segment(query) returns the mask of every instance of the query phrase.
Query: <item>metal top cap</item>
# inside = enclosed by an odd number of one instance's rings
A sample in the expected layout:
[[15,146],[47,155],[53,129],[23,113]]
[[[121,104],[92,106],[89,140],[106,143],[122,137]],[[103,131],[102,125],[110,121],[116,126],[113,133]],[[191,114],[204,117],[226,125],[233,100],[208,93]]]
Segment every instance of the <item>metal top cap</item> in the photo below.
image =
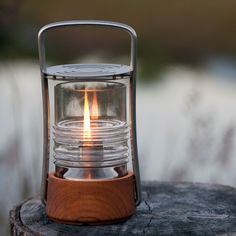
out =
[[79,77],[101,77],[122,76],[129,75],[132,71],[131,67],[126,65],[114,64],[68,64],[64,65],[59,65],[48,67],[44,73],[45,76],[51,76],[55,78],[56,79],[62,78],[64,79],[69,78],[71,79]]

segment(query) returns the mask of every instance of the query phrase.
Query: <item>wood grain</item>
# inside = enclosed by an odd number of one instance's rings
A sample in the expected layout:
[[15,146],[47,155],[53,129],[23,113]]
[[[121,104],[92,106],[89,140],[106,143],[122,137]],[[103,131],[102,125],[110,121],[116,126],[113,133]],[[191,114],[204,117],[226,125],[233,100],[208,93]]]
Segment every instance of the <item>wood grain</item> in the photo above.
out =
[[90,224],[111,223],[124,220],[133,215],[135,211],[134,179],[134,175],[131,171],[127,176],[110,180],[97,180],[79,181],[64,179],[56,177],[53,173],[49,174],[48,181],[48,189],[46,211],[49,217],[54,220],[60,222],[74,224],[78,224],[85,223]]
[[143,201],[137,209],[136,213],[128,220],[122,223],[102,226],[80,226],[60,224],[54,222],[47,217],[44,206],[38,198],[29,199],[13,209],[10,213],[10,227],[12,236],[32,236],[36,235],[51,236],[66,236],[68,235],[73,236],[84,235],[82,236],[119,235],[123,236],[132,235],[161,235],[202,236],[223,235],[231,236],[236,235],[236,189],[228,186],[190,183],[148,182],[142,184],[142,191]]

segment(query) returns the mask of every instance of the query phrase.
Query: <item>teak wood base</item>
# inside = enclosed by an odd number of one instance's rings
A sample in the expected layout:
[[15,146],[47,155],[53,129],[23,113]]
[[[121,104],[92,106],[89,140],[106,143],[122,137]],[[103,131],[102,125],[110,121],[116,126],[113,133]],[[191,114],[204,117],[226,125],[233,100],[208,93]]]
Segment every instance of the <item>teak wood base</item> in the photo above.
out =
[[126,176],[120,178],[109,180],[97,180],[81,181],[62,179],[55,176],[54,173],[50,173],[48,179],[48,188],[46,208],[47,215],[53,220],[58,222],[72,224],[107,224],[122,221],[128,218],[134,214],[135,210],[134,176],[133,172],[129,172]]

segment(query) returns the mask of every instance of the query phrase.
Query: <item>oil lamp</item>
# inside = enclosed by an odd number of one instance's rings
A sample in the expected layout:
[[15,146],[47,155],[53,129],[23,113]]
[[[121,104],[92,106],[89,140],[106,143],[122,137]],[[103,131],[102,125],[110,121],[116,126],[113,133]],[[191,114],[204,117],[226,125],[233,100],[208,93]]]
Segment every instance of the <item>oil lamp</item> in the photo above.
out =
[[[136,134],[135,102],[136,56],[136,33],[132,28],[124,24],[105,21],[66,21],[49,24],[43,27],[38,34],[39,57],[40,63],[42,86],[44,118],[44,140],[42,185],[41,196],[46,208],[47,215],[55,221],[64,223],[83,224],[111,223],[126,219],[135,213],[136,206],[141,202],[140,191],[140,183]],[[110,64],[71,64],[47,66],[45,52],[45,35],[50,31],[65,27],[69,28],[76,27],[107,27],[127,32],[130,36],[131,42],[130,65]],[[50,163],[53,158],[54,172],[49,170]]]

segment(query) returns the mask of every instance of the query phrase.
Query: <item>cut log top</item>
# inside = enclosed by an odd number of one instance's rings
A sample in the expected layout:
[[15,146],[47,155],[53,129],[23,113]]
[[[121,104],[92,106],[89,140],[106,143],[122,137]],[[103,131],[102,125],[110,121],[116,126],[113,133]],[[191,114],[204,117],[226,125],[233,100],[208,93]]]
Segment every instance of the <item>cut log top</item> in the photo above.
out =
[[59,236],[70,235],[88,235],[92,236],[107,235],[209,235],[236,235],[236,189],[228,186],[204,184],[186,183],[154,182],[147,182],[142,185],[143,202],[137,209],[136,214],[128,220],[122,223],[102,226],[75,226],[55,223],[48,218],[45,212],[45,208],[42,204],[39,198],[35,198],[27,200],[15,208],[10,213],[10,225],[11,235],[15,236],[22,235],[27,236],[40,235]]

